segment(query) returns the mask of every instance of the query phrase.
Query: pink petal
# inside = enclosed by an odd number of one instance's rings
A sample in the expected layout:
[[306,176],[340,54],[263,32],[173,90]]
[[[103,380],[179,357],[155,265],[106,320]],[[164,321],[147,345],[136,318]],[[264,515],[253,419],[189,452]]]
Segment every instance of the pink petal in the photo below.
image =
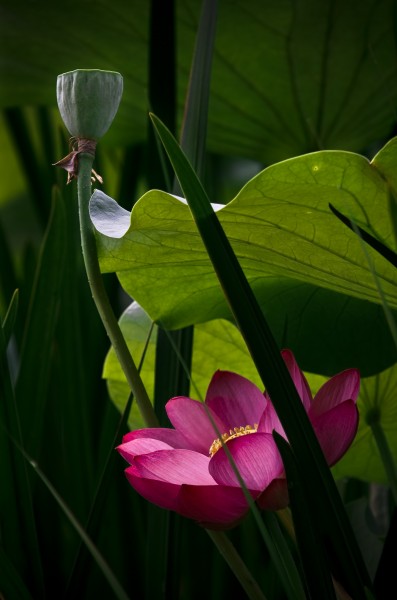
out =
[[218,486],[208,472],[209,459],[201,454],[187,450],[156,451],[150,455],[142,455],[135,458],[129,468],[125,470],[128,481],[134,489],[149,501],[163,508],[173,510],[187,517],[218,528],[230,525],[245,514],[248,506],[243,493],[241,489]]
[[246,513],[248,509],[248,503],[241,488],[225,486],[189,486],[182,486],[179,497],[178,512],[201,523],[205,527],[213,529],[222,529],[235,525]]
[[237,426],[253,425],[259,422],[261,416],[266,407],[267,401],[264,395],[259,388],[247,379],[237,374],[226,371],[217,371],[214,375],[209,386],[206,397],[206,404],[211,407],[216,414],[221,418],[226,427],[225,432]]
[[358,369],[348,369],[336,375],[326,382],[320,389],[316,395],[309,413],[311,417],[318,416],[336,406],[347,400],[351,400],[356,401],[359,392],[360,384],[360,377]]
[[305,408],[307,412],[311,406],[312,400],[312,395],[307,381],[304,375],[300,369],[291,350],[285,349],[281,353],[284,360],[289,371],[296,388]]
[[[227,445],[231,455],[248,490],[260,492],[264,490],[269,483],[282,472],[283,466],[281,458],[273,438],[270,434],[255,433],[253,434],[248,434],[230,440]],[[210,460],[209,471],[217,483],[223,485],[240,486],[240,484],[227,455],[224,449],[220,448]]]
[[210,447],[213,441],[219,437],[208,415],[209,412],[220,434],[226,431],[224,423],[215,414],[212,410],[203,403],[186,397],[176,397],[167,402],[166,407],[167,414],[171,422],[175,428],[188,442],[191,448],[208,456]]
[[271,433],[275,430],[286,439],[286,435],[279,419],[273,405],[269,399],[269,401],[266,408],[259,422],[258,427],[258,432],[263,433]]
[[161,441],[150,438],[137,438],[119,445],[116,449],[125,460],[131,463],[134,458],[138,455],[150,453],[159,450],[170,450],[173,448],[171,446]]
[[129,462],[137,455],[163,449],[180,448],[190,448],[190,445],[182,435],[174,429],[166,428],[147,428],[144,429],[132,431],[123,436],[123,442],[116,448],[123,458]]
[[345,453],[351,444],[357,431],[359,417],[357,408],[353,400],[347,400],[317,417],[311,418],[312,424],[321,447],[329,465],[331,466],[337,462]]
[[166,481],[171,483],[180,485],[184,484],[203,485],[216,485],[216,483],[210,474],[208,468],[210,459],[202,454],[194,451],[181,449],[175,449],[171,450],[161,450],[148,454],[139,455],[134,458],[133,462],[142,477]]
[[163,508],[171,510],[176,510],[178,505],[178,496],[181,486],[176,484],[172,484],[168,482],[152,479],[148,479],[142,476],[137,466],[133,464],[125,470],[126,477],[132,487],[142,496],[147,500]]
[[174,448],[190,448],[189,444],[185,437],[179,432],[174,429],[168,428],[146,428],[144,429],[136,430],[129,432],[123,436],[123,443],[140,438],[148,438],[164,442]]
[[275,511],[288,507],[289,499],[288,486],[285,477],[279,477],[281,478],[274,479],[259,497],[258,497],[256,501],[260,509]]
[[184,516],[195,520],[206,526],[216,529],[223,529],[231,526],[243,516],[247,511],[248,506],[243,493],[241,489],[211,485],[206,486],[184,485],[143,478],[134,465],[126,469],[126,477],[133,488],[147,500],[165,509],[174,511]]

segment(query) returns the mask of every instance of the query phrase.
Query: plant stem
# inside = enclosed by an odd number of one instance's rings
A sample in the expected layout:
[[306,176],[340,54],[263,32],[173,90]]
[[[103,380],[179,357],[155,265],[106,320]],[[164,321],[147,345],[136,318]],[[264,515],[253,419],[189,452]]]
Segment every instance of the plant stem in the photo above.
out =
[[248,569],[228,537],[223,531],[219,531],[207,530],[207,532],[216,546],[221,555],[222,555],[246,592],[247,596],[250,600],[266,600],[266,598]]
[[100,270],[97,252],[95,236],[89,213],[89,202],[91,194],[91,173],[94,157],[87,153],[79,153],[78,197],[82,250],[88,280],[94,301],[106,331],[115,351],[128,383],[137,403],[139,410],[147,427],[158,427],[158,421],[137,368],[130,353],[112,308],[105,288]]
[[387,474],[390,487],[393,497],[394,502],[397,506],[397,473],[396,468],[392,454],[383,429],[379,421],[370,422],[370,426],[384,466]]

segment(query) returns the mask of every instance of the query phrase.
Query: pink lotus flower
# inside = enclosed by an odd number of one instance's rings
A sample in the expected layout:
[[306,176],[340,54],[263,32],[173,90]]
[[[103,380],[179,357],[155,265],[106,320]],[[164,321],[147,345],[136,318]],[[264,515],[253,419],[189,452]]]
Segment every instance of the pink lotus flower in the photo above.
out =
[[[248,503],[222,443],[226,445],[250,494],[260,507],[275,510],[288,506],[288,494],[282,461],[272,436],[273,429],[286,436],[267,393],[262,393],[252,382],[237,374],[225,371],[217,371],[211,380],[204,403],[185,397],[172,398],[166,405],[166,411],[174,429],[164,428],[143,429],[127,433],[117,450],[130,465],[125,471],[128,481],[137,492],[153,503],[193,519],[208,527],[220,529],[232,526],[248,512]],[[328,462],[331,465],[341,458],[351,444],[358,427],[358,412],[355,404],[359,390],[359,372],[355,369],[346,370],[325,383],[313,399],[307,381],[298,366],[291,351],[285,349],[282,354]]]

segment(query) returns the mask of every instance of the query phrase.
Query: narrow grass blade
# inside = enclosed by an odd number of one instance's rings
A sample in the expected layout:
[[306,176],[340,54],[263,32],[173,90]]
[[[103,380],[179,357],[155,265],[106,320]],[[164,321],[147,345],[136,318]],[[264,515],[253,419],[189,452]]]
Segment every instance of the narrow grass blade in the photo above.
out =
[[129,597],[122,587],[102,555],[70,509],[45,475],[41,470],[36,462],[32,460],[22,451],[26,459],[29,463],[63,512],[84,543],[106,579],[118,600],[129,600]]
[[397,267],[397,253],[396,253],[388,247],[375,238],[375,237],[368,233],[356,224],[350,219],[338,210],[331,204],[328,205],[330,209],[340,221],[344,224],[351,230],[358,235],[370,246],[387,260],[394,266]]
[[[37,267],[34,287],[31,296],[29,310],[21,353],[21,366],[16,391],[22,422],[22,430],[26,435],[26,446],[35,457],[42,438],[42,430],[44,423],[43,416],[49,382],[51,360],[55,327],[58,320],[60,304],[60,291],[66,258],[66,235],[65,212],[62,200],[56,192],[53,199],[53,206],[45,238],[42,245]],[[34,413],[31,411],[34,404]]]
[[208,115],[213,52],[214,47],[218,8],[218,0],[205,0],[203,4],[196,41],[187,97],[185,105],[185,114],[182,126],[181,141],[181,146],[201,180],[204,173],[205,152],[206,144]]
[[11,107],[4,110],[4,114],[6,122],[13,139],[20,160],[29,183],[30,190],[34,199],[36,209],[43,226],[45,225],[49,211],[49,207],[47,190],[48,190],[41,166],[40,160],[37,152],[31,150],[36,147],[24,109],[17,107]]
[[[43,583],[42,570],[33,509],[31,490],[25,462],[11,442],[11,438],[18,440],[22,445],[22,439],[19,420],[7,355],[7,340],[2,326],[0,326],[0,476],[2,483],[0,500],[1,543],[4,551],[14,566],[29,584],[36,597],[40,598],[43,594]],[[15,293],[8,314],[16,310]],[[0,569],[0,591],[2,588],[3,576]]]
[[152,121],[169,157],[180,183],[227,300],[264,384],[273,402],[298,461],[305,466],[306,484],[313,495],[317,495],[322,510],[315,514],[320,531],[327,531],[333,548],[333,558],[343,570],[345,580],[357,598],[364,598],[363,584],[372,585],[332,476],[325,460],[289,373],[262,312],[238,262],[229,241],[226,237],[206,194],[189,162],[173,137],[161,121],[152,114]]
[[[174,0],[152,0],[150,17],[149,74],[149,102],[151,107],[158,112],[172,131],[176,131],[176,55],[175,4]],[[169,561],[175,541],[171,514],[154,506],[148,506],[148,520],[144,552],[145,592],[148,597],[173,597],[172,590],[178,588],[177,571],[171,571]],[[154,408],[161,427],[169,425],[165,410],[165,405],[169,398],[180,393],[179,380],[180,367],[169,345],[165,332],[160,328],[157,333],[154,381]],[[149,187],[171,190],[173,174],[162,147],[149,124],[147,158],[148,167],[146,176]],[[189,389],[189,382],[185,380],[181,394]]]
[[6,314],[3,321],[2,326],[4,334],[5,342],[6,347],[11,337],[12,333],[14,329],[18,309],[18,305],[19,291],[15,290]]
[[33,597],[30,593],[21,577],[21,576],[10,560],[3,548],[0,547],[0,597],[5,598],[3,599],[33,600]]
[[18,284],[14,266],[14,262],[11,255],[11,252],[7,238],[1,222],[0,220],[0,253],[1,259],[0,280],[0,309],[6,306],[10,297],[18,287]]
[[[277,569],[280,574],[284,574],[288,581],[283,581],[284,586],[288,591],[289,597],[298,600],[298,598],[306,598],[304,586],[300,572],[294,559],[289,546],[280,527],[280,525],[275,513],[268,511],[263,511],[262,516],[263,522],[273,546],[277,552],[277,561],[279,565]],[[274,556],[272,561],[275,562]]]
[[397,544],[397,509],[394,509],[391,519],[389,528],[385,539],[383,548],[375,576],[374,585],[375,597],[379,599],[385,599],[389,597],[390,591],[395,585],[395,567],[396,569],[395,555]]
[[[114,475],[114,467],[116,460],[116,456],[115,447],[120,443],[122,434],[126,429],[133,399],[131,393],[122,414],[117,428],[114,434],[113,440],[108,451],[97,486],[87,522],[85,528],[86,533],[92,537],[96,535],[100,526],[102,511],[108,490]],[[64,598],[74,598],[78,591],[79,579],[83,576],[85,565],[85,558],[83,550],[83,539],[76,555]],[[146,354],[153,328],[150,328],[138,369],[140,372]]]
[[[383,309],[395,346],[397,347],[397,328],[393,314],[387,302],[379,279],[374,268],[373,262],[367,248],[367,244],[379,253],[394,266],[397,266],[397,254],[362,229],[354,222],[338,211],[330,204],[330,208],[335,215],[361,239],[361,246],[374,280]],[[391,209],[391,217],[394,229],[394,219],[395,209]],[[390,202],[394,203],[394,197],[392,197],[390,191]]]
[[[227,536],[224,532],[220,532],[208,531],[209,535],[220,552],[234,572],[240,573],[239,580],[247,595],[250,600],[266,600],[266,598],[248,569],[241,559],[235,548]],[[230,560],[232,556],[232,561]]]
[[[84,528],[85,535],[92,540],[97,536],[101,523],[101,518],[108,491],[112,483],[115,473],[116,455],[115,448],[120,441],[120,433],[125,430],[132,402],[132,396],[131,394],[122,415],[107,457],[99,480],[87,522]],[[85,550],[92,554],[91,548],[81,535],[81,541],[74,562],[64,596],[65,600],[75,598],[79,591],[80,582],[87,567],[87,555]],[[97,566],[101,566],[99,562]]]
[[301,477],[299,466],[289,444],[275,431],[273,435],[282,457],[289,487],[290,502],[296,537],[310,598],[320,598],[324,600],[335,600],[336,597],[331,578],[327,558],[318,533],[311,518],[312,512],[312,503],[305,492],[305,480]]

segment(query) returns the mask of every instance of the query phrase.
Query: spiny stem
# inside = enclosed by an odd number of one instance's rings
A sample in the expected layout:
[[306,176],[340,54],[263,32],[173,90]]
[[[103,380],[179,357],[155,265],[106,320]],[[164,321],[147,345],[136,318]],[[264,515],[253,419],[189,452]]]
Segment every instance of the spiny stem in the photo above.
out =
[[91,194],[91,172],[94,158],[91,154],[81,153],[79,157],[78,192],[79,213],[82,249],[86,271],[93,298],[106,331],[112,344],[146,426],[151,427],[158,427],[158,421],[137,368],[130,353],[110,303],[103,281],[98,260],[95,236],[89,213],[89,202]]

